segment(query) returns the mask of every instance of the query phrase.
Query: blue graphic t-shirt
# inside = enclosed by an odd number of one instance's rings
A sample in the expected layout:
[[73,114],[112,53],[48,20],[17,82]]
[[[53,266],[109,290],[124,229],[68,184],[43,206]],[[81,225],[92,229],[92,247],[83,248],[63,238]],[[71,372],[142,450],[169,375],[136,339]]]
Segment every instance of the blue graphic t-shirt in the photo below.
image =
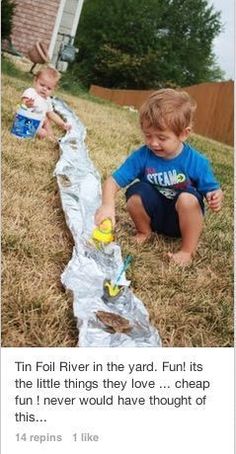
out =
[[183,149],[179,155],[171,159],[166,159],[157,156],[145,145],[132,153],[126,160],[112,175],[117,184],[121,187],[125,187],[137,179],[141,181],[150,183],[159,191],[168,198],[172,199],[180,192],[187,189],[196,190],[203,196],[208,192],[220,188],[219,184],[215,178],[208,159],[188,144],[184,144]]

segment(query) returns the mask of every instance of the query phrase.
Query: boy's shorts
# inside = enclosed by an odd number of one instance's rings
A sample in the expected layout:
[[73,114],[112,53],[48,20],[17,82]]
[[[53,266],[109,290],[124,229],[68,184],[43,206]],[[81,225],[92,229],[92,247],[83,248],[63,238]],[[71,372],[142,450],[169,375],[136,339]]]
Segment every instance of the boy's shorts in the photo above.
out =
[[148,215],[151,219],[151,225],[152,231],[172,237],[180,237],[181,235],[179,225],[178,213],[175,208],[176,202],[180,193],[185,192],[193,194],[198,200],[203,213],[204,213],[204,206],[203,197],[193,189],[186,189],[178,193],[173,199],[169,199],[162,194],[150,184],[145,182],[138,182],[130,185],[126,192],[126,200],[128,200],[131,196],[136,195],[140,196],[144,207]]

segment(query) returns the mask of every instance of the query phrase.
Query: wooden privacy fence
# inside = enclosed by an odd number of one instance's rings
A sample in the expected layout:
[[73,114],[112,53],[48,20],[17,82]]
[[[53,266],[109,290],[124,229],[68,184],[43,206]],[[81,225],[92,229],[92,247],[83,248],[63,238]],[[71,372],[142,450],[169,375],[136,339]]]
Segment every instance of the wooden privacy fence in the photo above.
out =
[[[196,100],[198,108],[195,115],[194,130],[197,133],[232,146],[233,146],[234,110],[234,85],[233,81],[224,82],[204,83],[183,88],[186,91]],[[109,89],[93,85],[90,88],[90,94],[106,99],[122,106],[132,106],[138,109],[153,90],[131,90]]]

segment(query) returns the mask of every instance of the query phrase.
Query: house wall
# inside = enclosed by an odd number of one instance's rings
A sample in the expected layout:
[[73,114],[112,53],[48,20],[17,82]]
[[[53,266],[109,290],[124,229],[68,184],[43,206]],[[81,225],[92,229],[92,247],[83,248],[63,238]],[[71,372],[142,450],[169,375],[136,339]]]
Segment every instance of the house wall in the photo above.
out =
[[[64,0],[65,2],[58,31],[58,33],[53,51],[52,58],[52,63],[57,65],[57,68],[61,71],[65,71],[68,65],[67,63],[61,62],[57,63],[59,49],[62,42],[67,43],[69,42],[69,38],[65,37],[59,34],[66,34],[75,37],[75,35],[77,28],[84,0]],[[74,40],[73,38],[69,43],[73,44]]]
[[66,0],[66,1],[61,22],[59,31],[62,33],[70,34],[73,25],[75,14],[76,8],[77,10],[78,0]]
[[[76,9],[78,4],[78,0],[65,0],[65,3],[61,20],[58,31],[59,35],[57,37],[54,48],[52,57],[52,61],[54,64],[56,63],[59,50],[61,44],[64,40],[60,33],[71,35],[71,30],[73,25]],[[58,66],[60,70],[64,70],[67,68],[67,63],[63,62]],[[68,42],[67,38],[64,42]]]
[[41,41],[49,48],[56,18],[61,0],[15,0],[16,6],[13,21],[13,25],[11,38],[14,47],[26,56],[29,49],[32,48],[36,41]]

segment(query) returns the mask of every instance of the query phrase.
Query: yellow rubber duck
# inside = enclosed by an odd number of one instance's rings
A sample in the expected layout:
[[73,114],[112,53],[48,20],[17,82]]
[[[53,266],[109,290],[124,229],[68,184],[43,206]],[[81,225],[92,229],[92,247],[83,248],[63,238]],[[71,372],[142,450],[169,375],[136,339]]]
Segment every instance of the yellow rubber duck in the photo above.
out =
[[114,240],[113,227],[112,222],[110,218],[107,218],[102,221],[98,227],[94,228],[94,229],[92,233],[92,240],[99,243],[108,244]]

